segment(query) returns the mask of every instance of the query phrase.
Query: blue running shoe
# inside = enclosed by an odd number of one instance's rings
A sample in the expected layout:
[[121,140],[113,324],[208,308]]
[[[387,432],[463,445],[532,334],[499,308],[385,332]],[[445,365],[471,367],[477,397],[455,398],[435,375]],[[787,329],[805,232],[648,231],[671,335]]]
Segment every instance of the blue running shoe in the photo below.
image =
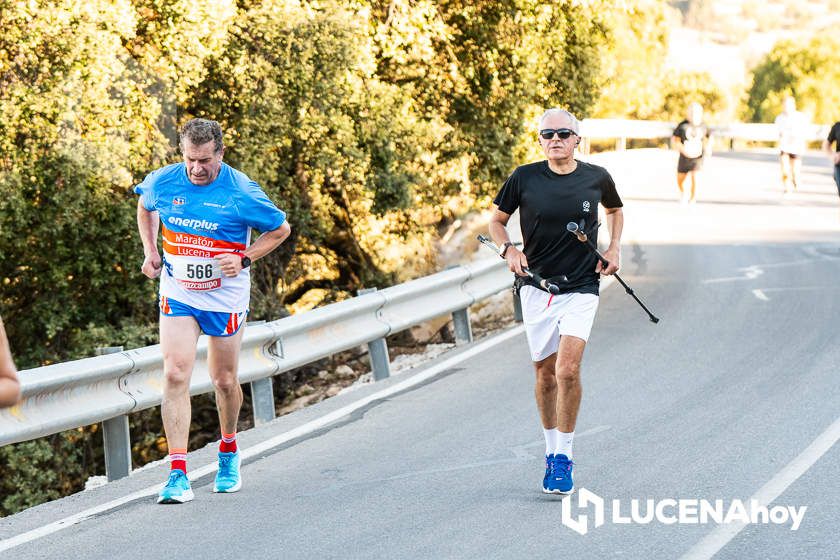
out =
[[239,491],[242,485],[240,473],[240,466],[241,458],[239,452],[218,452],[218,458],[219,464],[213,491],[217,493],[231,493]]
[[194,499],[194,495],[190,485],[189,480],[184,471],[179,469],[175,469],[170,471],[169,477],[166,483],[159,493],[157,504],[178,504],[188,502]]
[[552,471],[548,481],[548,493],[559,494],[570,494],[574,492],[574,485],[572,473],[574,463],[564,454],[557,454],[553,456],[551,471]]
[[551,493],[549,487],[549,481],[552,475],[553,463],[554,454],[550,454],[545,457],[545,464],[546,464],[544,477],[542,486],[543,492],[547,493]]

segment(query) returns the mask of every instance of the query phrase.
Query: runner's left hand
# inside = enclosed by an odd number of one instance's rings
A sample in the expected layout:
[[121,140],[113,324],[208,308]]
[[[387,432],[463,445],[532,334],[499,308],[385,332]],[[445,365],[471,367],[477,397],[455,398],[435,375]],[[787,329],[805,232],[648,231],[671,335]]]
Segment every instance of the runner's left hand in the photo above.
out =
[[236,277],[242,269],[241,257],[239,254],[225,253],[226,254],[217,255],[215,258],[219,263],[220,268],[223,274],[228,277]]

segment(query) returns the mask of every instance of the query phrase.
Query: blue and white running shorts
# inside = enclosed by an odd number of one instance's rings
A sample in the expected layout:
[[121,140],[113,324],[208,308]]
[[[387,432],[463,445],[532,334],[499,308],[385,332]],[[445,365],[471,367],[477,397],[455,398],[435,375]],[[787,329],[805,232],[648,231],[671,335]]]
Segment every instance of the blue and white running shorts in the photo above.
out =
[[170,317],[190,316],[194,318],[203,332],[209,336],[220,337],[227,337],[236,334],[246,320],[247,310],[239,313],[229,313],[200,310],[165,296],[160,295],[159,304],[161,314]]

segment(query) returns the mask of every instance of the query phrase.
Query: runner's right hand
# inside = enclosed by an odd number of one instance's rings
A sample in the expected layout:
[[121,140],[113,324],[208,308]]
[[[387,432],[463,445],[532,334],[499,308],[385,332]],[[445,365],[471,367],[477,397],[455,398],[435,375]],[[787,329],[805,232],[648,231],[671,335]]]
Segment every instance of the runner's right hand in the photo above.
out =
[[159,253],[153,254],[145,257],[141,270],[146,277],[153,279],[158,277],[161,273],[162,261]]
[[528,267],[527,259],[524,253],[520,251],[515,247],[512,246],[508,248],[505,254],[505,258],[508,264],[510,270],[519,276],[528,276],[522,269]]

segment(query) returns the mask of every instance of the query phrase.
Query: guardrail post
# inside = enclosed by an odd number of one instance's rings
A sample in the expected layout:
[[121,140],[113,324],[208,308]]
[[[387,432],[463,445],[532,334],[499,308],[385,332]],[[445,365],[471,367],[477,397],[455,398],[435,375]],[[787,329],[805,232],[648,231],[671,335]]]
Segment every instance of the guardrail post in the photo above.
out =
[[618,151],[625,151],[626,147],[626,137],[619,137],[616,141],[616,145],[615,150]]
[[[370,358],[370,362],[374,380],[379,381],[390,377],[390,360],[387,347],[387,343],[384,338],[380,338],[367,343],[368,350]],[[378,291],[375,287],[358,290],[357,295],[362,295]]]
[[[121,415],[102,422],[104,449],[107,480],[110,482],[130,475],[132,463],[128,415]],[[117,353],[124,351],[122,345],[112,347],[100,347],[95,349],[95,355],[101,355]]]
[[590,147],[591,141],[589,137],[585,137],[581,139],[581,142],[578,148],[579,152],[583,155],[590,155]]
[[274,404],[273,381],[271,377],[255,380],[250,383],[254,421],[254,425],[258,426],[273,420],[276,416]]
[[[250,383],[250,387],[254,420],[254,425],[258,426],[271,421],[276,417],[273,388],[273,377],[269,377],[255,380]],[[253,326],[263,324],[267,321],[261,320],[257,321],[249,321],[245,326]]]
[[514,321],[518,323],[523,322],[523,317],[522,312],[521,301],[519,295],[516,291],[513,291],[513,309]]
[[469,308],[465,308],[463,309],[457,310],[452,313],[454,329],[455,341],[456,345],[460,345],[470,343],[473,339],[469,314]]

